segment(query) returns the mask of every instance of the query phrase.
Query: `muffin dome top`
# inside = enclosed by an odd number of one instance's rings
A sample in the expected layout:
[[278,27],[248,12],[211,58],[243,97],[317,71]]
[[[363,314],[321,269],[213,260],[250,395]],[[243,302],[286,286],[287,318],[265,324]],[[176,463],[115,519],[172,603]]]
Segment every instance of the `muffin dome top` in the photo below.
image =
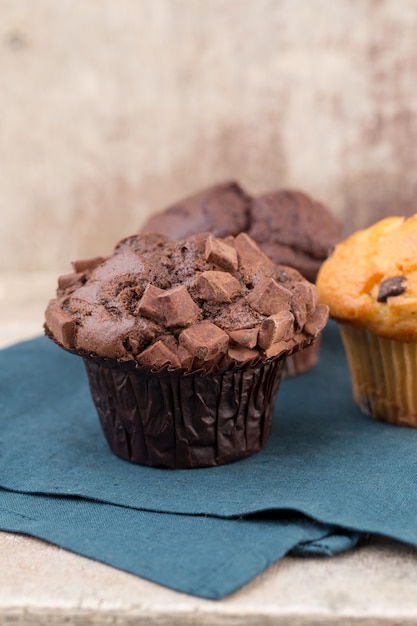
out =
[[317,284],[321,301],[329,305],[331,316],[339,321],[349,323],[360,328],[365,328],[377,335],[391,339],[408,342],[417,342],[417,214],[407,219],[403,217],[388,217],[378,222],[367,229],[358,231],[337,246],[327,261],[322,265],[317,280]]
[[217,237],[235,236],[241,232],[246,232],[250,224],[250,198],[236,181],[227,181],[204,189],[171,205],[163,211],[151,216],[144,225],[141,232],[159,232],[175,240],[180,240],[197,233],[210,232]]
[[318,303],[317,290],[294,269],[275,265],[246,234],[220,239],[208,233],[195,235],[176,243],[159,234],[150,233],[126,238],[118,243],[111,257],[73,262],[74,273],[58,278],[57,298],[51,300],[46,311],[46,333],[64,348],[88,355],[135,362],[139,366],[157,370],[167,366],[191,371],[225,367],[231,363],[244,364],[280,356],[302,348],[312,343],[327,321],[328,307]]
[[160,232],[173,239],[182,239],[198,232],[209,231],[219,237],[234,236],[245,231],[274,262],[294,267],[307,279],[314,282],[321,264],[342,236],[341,224],[325,206],[301,191],[283,189],[252,198],[246,193],[238,183],[231,181],[212,186],[182,200],[153,216],[143,225],[141,232]]
[[248,233],[268,256],[276,262],[295,267],[306,279],[315,282],[321,263],[326,259],[336,243],[340,240],[342,235],[341,224],[325,206],[301,191],[291,190],[280,190],[254,198],[251,207],[251,223]]

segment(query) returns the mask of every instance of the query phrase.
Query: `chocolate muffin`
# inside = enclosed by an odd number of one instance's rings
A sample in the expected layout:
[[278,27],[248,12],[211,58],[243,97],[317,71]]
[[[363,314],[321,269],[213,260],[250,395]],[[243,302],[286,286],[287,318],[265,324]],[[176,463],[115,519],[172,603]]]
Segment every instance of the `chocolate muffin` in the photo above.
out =
[[290,354],[314,343],[327,320],[328,308],[318,303],[316,288],[301,277],[297,270],[274,264],[245,233],[219,240],[209,233],[195,235],[178,242],[153,233],[128,237],[118,243],[111,257],[74,262],[74,273],[58,279],[57,297],[49,302],[46,312],[45,333],[62,347],[83,357],[93,398],[108,442],[114,453],[128,460],[147,465],[177,468],[213,466],[244,458],[260,450],[270,433],[273,409],[285,359]]
[[217,237],[225,237],[229,235],[235,235],[248,230],[250,223],[250,198],[236,182],[230,181],[212,186],[178,202],[159,213],[150,217],[143,227],[141,232],[158,232],[166,235],[172,239],[177,240],[185,238],[197,233],[210,232]]
[[248,233],[258,244],[263,251],[275,262],[295,267],[301,274],[311,282],[315,282],[319,268],[342,236],[340,224],[324,205],[314,200],[306,194],[299,191],[281,190],[254,198],[251,207],[251,218]]
[[[141,233],[153,231],[162,233],[173,239],[178,239],[207,230],[218,236],[237,235],[241,232],[246,232],[258,245],[265,254],[276,263],[294,267],[309,281],[315,282],[318,270],[342,235],[341,224],[326,207],[306,194],[295,190],[280,190],[252,198],[235,182],[227,182],[209,188],[178,202],[171,207],[151,217],[142,227]],[[284,375],[289,376],[298,374],[308,370],[317,362],[319,355],[319,342],[309,349],[297,353],[286,361]]]

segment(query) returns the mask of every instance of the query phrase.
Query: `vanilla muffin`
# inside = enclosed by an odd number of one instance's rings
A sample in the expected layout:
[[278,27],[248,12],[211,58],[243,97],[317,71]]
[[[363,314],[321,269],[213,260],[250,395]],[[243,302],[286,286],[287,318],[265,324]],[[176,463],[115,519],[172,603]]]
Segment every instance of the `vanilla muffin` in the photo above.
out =
[[45,315],[47,335],[62,347],[83,357],[93,398],[108,442],[114,453],[128,460],[146,465],[176,468],[188,468],[218,465],[241,459],[260,450],[270,434],[275,400],[286,356],[314,344],[327,320],[328,308],[318,302],[317,290],[294,269],[275,265],[246,234],[219,239],[208,233],[191,236],[178,242],[154,233],[129,237],[118,243],[111,257],[74,262],[74,273],[58,278],[57,297],[50,301]]
[[407,219],[403,217],[389,217],[378,222],[367,229],[356,232],[346,240],[337,245],[333,253],[320,269],[317,284],[321,301],[329,306],[331,317],[339,322],[349,364],[355,401],[362,410],[376,418],[395,424],[417,426],[417,214]]

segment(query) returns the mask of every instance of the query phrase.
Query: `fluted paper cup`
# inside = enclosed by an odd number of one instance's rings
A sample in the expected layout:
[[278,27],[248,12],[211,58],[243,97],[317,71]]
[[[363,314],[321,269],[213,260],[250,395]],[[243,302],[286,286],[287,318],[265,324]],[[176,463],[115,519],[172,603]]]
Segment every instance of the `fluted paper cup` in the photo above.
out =
[[216,466],[236,461],[254,454],[263,447],[271,432],[273,411],[285,359],[279,358],[240,367],[233,366],[227,369],[208,373],[195,372],[187,373],[178,370],[144,371],[125,362],[85,357],[84,359],[92,395],[106,439],[113,453],[131,462],[154,467],[189,468]]
[[383,421],[398,425],[417,427],[417,344],[397,341],[380,337],[366,330],[358,329],[347,324],[340,324],[341,333],[347,356],[351,377],[354,399],[357,405],[366,413]]
[[308,371],[317,364],[320,354],[321,336],[319,336],[314,343],[303,349],[291,354],[286,358],[283,371],[283,378],[287,378],[299,375]]

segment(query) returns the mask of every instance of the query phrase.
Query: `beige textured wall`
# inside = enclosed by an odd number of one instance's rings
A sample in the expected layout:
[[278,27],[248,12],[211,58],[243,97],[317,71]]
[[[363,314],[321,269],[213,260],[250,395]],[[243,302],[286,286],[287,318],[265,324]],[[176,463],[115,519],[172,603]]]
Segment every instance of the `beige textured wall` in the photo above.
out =
[[417,173],[417,1],[407,0],[0,0],[0,269],[66,268],[72,258],[109,252],[116,240],[135,231],[150,213],[199,187],[234,176],[255,193],[283,186],[300,187],[326,202],[344,220],[346,232],[389,213],[414,213]]

